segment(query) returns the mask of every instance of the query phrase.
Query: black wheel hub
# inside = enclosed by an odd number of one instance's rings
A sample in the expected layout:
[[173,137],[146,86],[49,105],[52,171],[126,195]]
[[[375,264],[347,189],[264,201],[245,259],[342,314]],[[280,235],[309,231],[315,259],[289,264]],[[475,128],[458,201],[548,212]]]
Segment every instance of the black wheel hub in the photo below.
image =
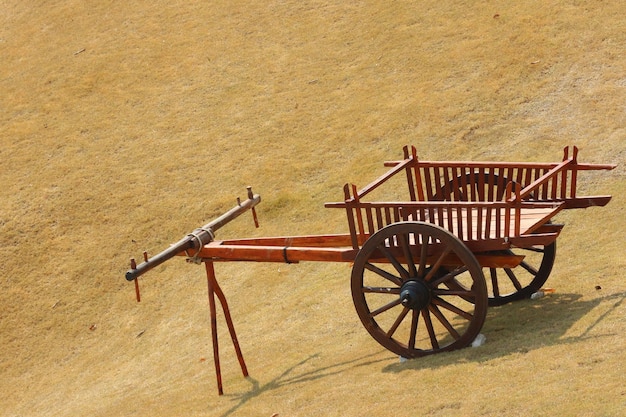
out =
[[415,310],[421,310],[426,308],[429,304],[431,300],[431,292],[429,286],[424,281],[418,280],[409,280],[402,284],[400,295],[401,302],[404,307]]

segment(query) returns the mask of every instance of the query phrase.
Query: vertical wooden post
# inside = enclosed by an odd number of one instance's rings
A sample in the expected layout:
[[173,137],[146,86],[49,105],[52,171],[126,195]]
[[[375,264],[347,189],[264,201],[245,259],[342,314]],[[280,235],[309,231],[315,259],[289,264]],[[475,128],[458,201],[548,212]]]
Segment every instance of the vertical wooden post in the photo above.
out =
[[[134,280],[134,284],[136,296],[137,303],[141,301],[140,292],[138,281],[138,278],[135,278]],[[136,262],[134,258],[131,258],[130,263],[130,265],[131,269],[135,269],[137,267]]]
[[521,209],[522,199],[520,198],[521,192],[521,186],[518,182],[514,186],[515,199],[514,200],[515,209],[514,213],[515,217],[515,223],[514,236],[520,236],[521,232]]
[[576,198],[577,176],[577,160],[578,148],[575,146],[573,146],[573,153],[572,157],[573,161],[573,165],[571,169],[571,173],[570,194],[570,198]]
[[359,245],[358,234],[356,227],[354,216],[353,207],[354,205],[352,201],[350,184],[344,184],[344,199],[346,206],[347,219],[353,247],[355,249],[359,249]]
[[513,203],[512,190],[513,182],[509,182],[506,187],[505,194],[505,208],[504,206],[505,213],[504,236],[505,238],[509,238],[511,235],[510,231],[511,221],[511,207]]
[[[407,182],[410,199],[412,201],[416,201],[415,189],[415,185],[413,181],[413,173],[416,168],[416,164],[414,163],[410,165],[407,165],[406,170]],[[415,147],[412,147],[412,154],[409,153],[408,145],[403,148],[405,160],[411,158],[415,162],[417,162],[416,153]],[[418,186],[421,187],[421,184]]]

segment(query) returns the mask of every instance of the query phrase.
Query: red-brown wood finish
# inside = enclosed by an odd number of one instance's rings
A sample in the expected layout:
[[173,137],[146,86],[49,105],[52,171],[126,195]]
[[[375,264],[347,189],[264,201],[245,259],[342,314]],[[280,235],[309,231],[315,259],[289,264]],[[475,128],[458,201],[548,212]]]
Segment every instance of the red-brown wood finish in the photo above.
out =
[[[482,327],[488,305],[498,305],[528,297],[545,283],[551,271],[556,252],[556,240],[563,226],[551,221],[560,210],[606,205],[612,196],[578,196],[576,190],[579,173],[592,170],[612,170],[615,164],[579,164],[577,147],[565,147],[561,161],[552,163],[518,162],[420,161],[415,147],[404,146],[402,160],[385,162],[389,170],[361,189],[351,183],[343,187],[344,201],[325,203],[326,207],[346,210],[347,232],[330,234],[214,240],[214,231],[247,210],[252,210],[256,227],[259,223],[254,208],[261,200],[248,189],[248,199],[209,224],[192,232],[176,244],[139,265],[133,260],[125,278],[135,281],[138,302],[140,298],[137,280],[140,275],[174,255],[184,256],[196,263],[204,262],[206,269],[215,365],[219,395],[223,393],[218,345],[215,295],[219,299],[243,374],[248,374],[225,297],[215,277],[214,262],[270,262],[295,263],[306,261],[354,263],[351,280],[353,299],[357,312],[368,332],[384,347],[405,357],[414,357],[464,347],[471,343]],[[399,177],[405,185],[406,198],[376,201],[371,197],[397,183]],[[369,284],[369,279],[383,284]]]

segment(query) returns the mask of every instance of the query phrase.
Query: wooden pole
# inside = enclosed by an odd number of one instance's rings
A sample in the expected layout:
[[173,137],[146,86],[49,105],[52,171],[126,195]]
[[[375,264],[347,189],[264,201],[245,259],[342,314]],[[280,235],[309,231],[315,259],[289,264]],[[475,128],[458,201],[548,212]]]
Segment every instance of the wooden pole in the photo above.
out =
[[215,298],[217,296],[221,304],[227,325],[244,378],[249,376],[249,375],[241,349],[238,340],[226,298],[216,279],[213,261],[204,261],[207,274],[208,292],[211,316],[212,339],[213,343],[214,359],[217,381],[219,395],[223,395],[218,341]]
[[210,316],[212,335],[212,339],[214,359],[218,391],[218,395],[223,395],[223,388],[222,383],[219,350],[217,327],[216,310],[214,287],[215,277],[212,263],[206,262],[208,290],[208,296],[210,308]]

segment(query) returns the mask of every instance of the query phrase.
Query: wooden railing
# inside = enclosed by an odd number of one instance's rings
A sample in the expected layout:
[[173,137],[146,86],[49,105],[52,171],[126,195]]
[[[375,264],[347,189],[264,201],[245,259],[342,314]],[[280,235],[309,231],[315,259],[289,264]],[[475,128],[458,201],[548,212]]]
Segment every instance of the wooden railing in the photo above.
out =
[[565,147],[563,160],[558,163],[492,162],[440,161],[419,161],[414,147],[404,147],[405,160],[398,162],[387,162],[385,166],[404,167],[406,172],[409,197],[412,201],[503,201],[507,185],[510,181],[522,187],[521,198],[526,201],[566,201],[566,208],[582,208],[592,206],[603,206],[610,200],[609,196],[579,197],[576,192],[578,172],[589,170],[609,170],[615,168],[615,165],[581,164],[577,162],[578,147]]
[[402,221],[418,221],[431,223],[450,231],[469,246],[475,249],[488,250],[501,247],[502,243],[530,232],[545,222],[559,210],[564,203],[546,202],[531,202],[523,201],[518,197],[522,191],[520,186],[514,191],[514,184],[510,182],[505,191],[505,199],[501,201],[478,201],[474,202],[460,201],[362,202],[359,193],[354,185],[347,185],[344,190],[349,197],[342,203],[327,203],[326,207],[345,208],[353,247],[358,249],[367,238],[385,226]]
[[[561,208],[579,208],[607,204],[611,196],[576,197],[577,172],[581,170],[614,169],[615,165],[578,164],[577,159],[578,148],[565,148],[563,161],[555,163],[463,162],[419,161],[414,147],[404,147],[404,160],[384,163],[390,170],[359,191],[354,184],[345,184],[344,189],[344,203],[327,203],[326,207],[346,208],[353,248],[357,249],[372,234],[389,224],[411,220],[428,222],[446,229],[471,246],[479,247],[487,241],[498,242],[531,233],[543,224]],[[409,197],[405,202],[367,202],[362,199],[403,171],[406,175]]]

